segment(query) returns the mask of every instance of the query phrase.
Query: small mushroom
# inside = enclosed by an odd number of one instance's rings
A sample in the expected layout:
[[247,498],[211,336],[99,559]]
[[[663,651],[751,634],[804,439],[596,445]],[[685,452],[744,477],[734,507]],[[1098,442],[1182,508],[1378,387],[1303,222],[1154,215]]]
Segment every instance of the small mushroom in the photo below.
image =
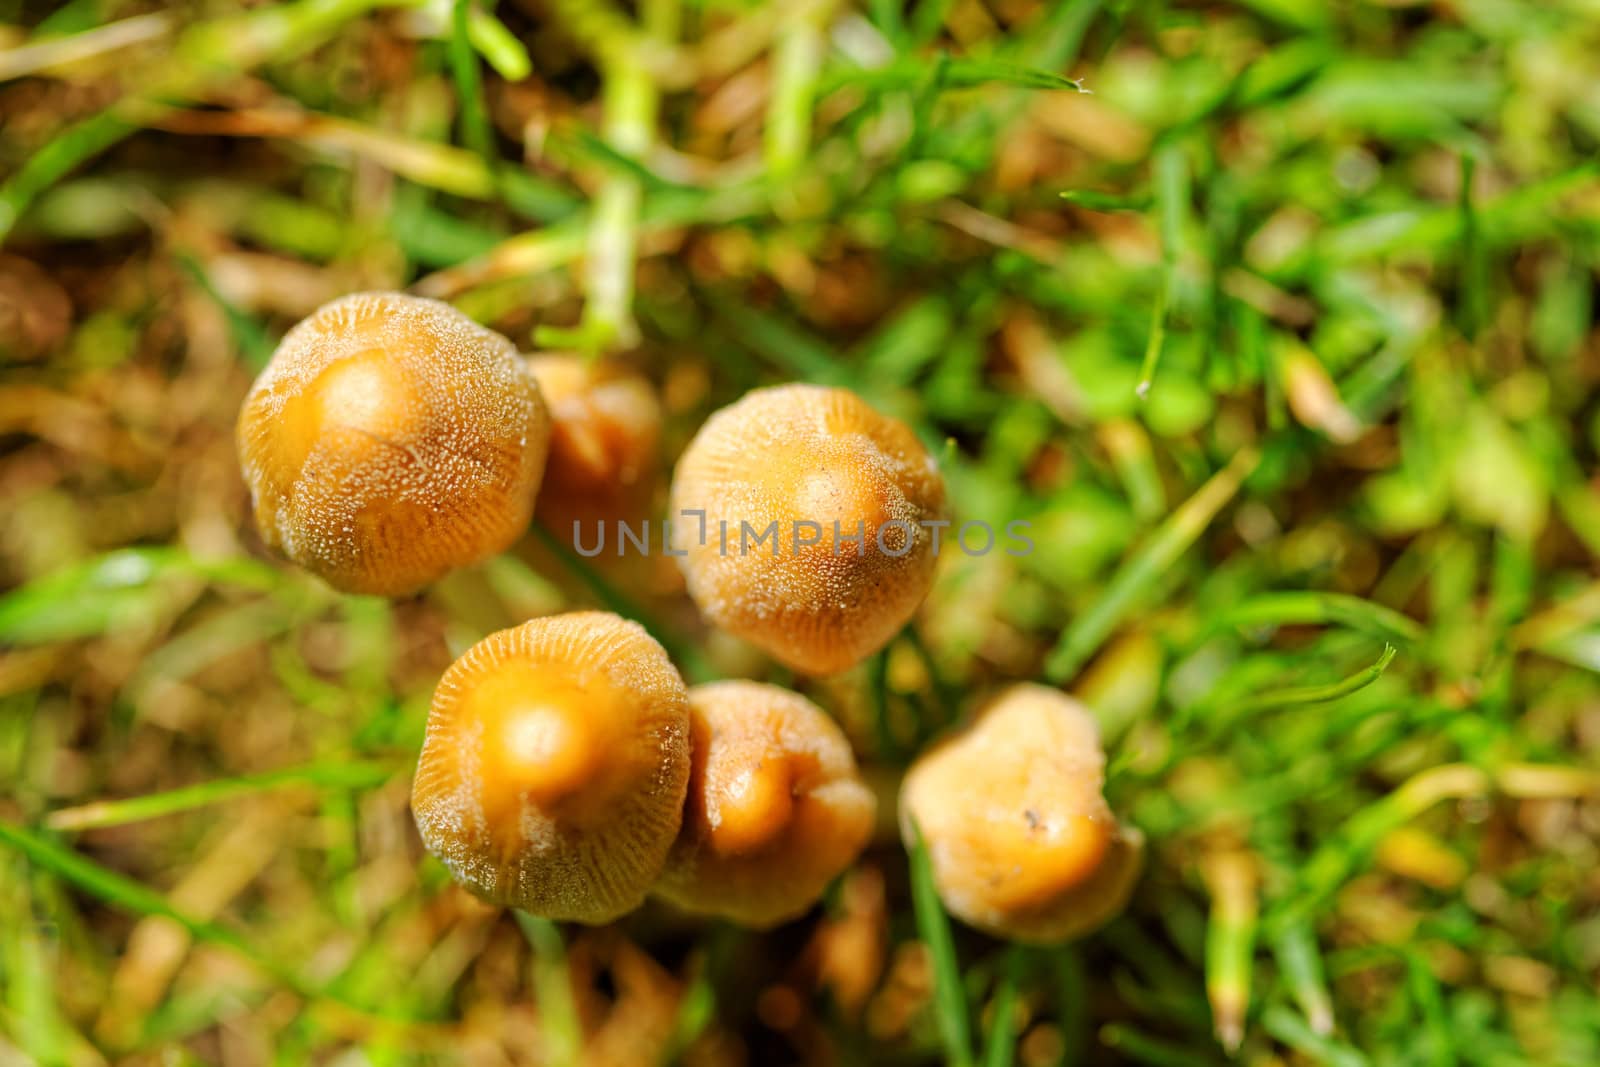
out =
[[690,444],[676,469],[671,494],[673,537],[690,594],[703,613],[720,627],[751,642],[794,669],[819,676],[844,671],[884,645],[909,619],[928,591],[935,563],[935,539],[944,518],[945,489],[936,464],[904,422],[880,414],[848,390],[796,384],[757,390],[711,417]]
[[552,415],[552,433],[542,492],[536,506],[536,515],[560,537],[567,538],[574,522],[595,523],[615,519],[632,520],[645,510],[660,452],[662,413],[655,392],[648,381],[619,364],[588,361],[569,354],[532,356],[527,362]]
[[394,293],[362,293],[335,300],[290,330],[246,398],[237,428],[238,445],[260,532],[267,543],[343,591],[395,595],[413,591],[452,570],[498,553],[511,544],[529,523],[549,440],[549,416],[536,385],[512,343],[441,302]]
[[920,829],[941,899],[952,915],[995,936],[1035,943],[1059,942],[1088,932],[1122,910],[1141,867],[1143,838],[1136,828],[1120,826],[1102,795],[1105,760],[1094,719],[1080,704],[1056,690],[1033,684],[1017,684],[983,708],[973,723],[920,756],[905,776],[900,797],[901,834],[909,845]]
[[725,681],[690,688],[692,745],[691,775],[683,826],[655,892],[685,910],[721,916],[752,927],[768,927],[798,916],[814,905],[827,885],[854,861],[872,835],[876,798],[861,780],[846,736],[821,709],[800,695],[774,686],[746,681]]
[[679,830],[689,772],[689,715],[684,684],[660,645],[639,625],[605,612],[582,612],[538,619],[495,633],[472,647],[445,672],[434,695],[412,794],[412,808],[424,843],[463,885],[493,903],[512,906],[546,918],[606,923],[638,905],[660,873]]

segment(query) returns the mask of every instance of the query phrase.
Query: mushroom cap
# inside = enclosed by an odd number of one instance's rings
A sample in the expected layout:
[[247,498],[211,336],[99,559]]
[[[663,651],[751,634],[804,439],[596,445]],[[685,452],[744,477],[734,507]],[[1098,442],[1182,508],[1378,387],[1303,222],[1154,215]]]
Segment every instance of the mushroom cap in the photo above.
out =
[[618,364],[585,360],[572,355],[554,354],[531,357],[527,363],[552,414],[552,429],[543,490],[535,506],[539,518],[563,536],[574,520],[591,522],[630,517],[630,506],[642,504],[658,462],[662,424],[661,406],[649,381]]
[[659,644],[639,625],[606,612],[580,612],[538,619],[491,635],[472,647],[445,672],[435,692],[412,794],[413,812],[424,843],[462,884],[489,901],[550,918],[600,924],[637,907],[660,872],[679,829],[689,772],[689,714],[684,684]]
[[[670,511],[674,542],[692,599],[714,623],[756,645],[795,670],[823,676],[849,668],[885,644],[908,621],[928,591],[935,563],[934,532],[922,524],[944,518],[945,488],[935,462],[904,423],[878,413],[849,390],[796,384],[756,390],[709,418],[681,458],[673,480]],[[705,513],[704,538],[695,513]],[[775,535],[759,542],[774,523]]]
[[872,835],[876,801],[860,778],[847,738],[829,716],[806,698],[779,687],[747,681],[725,681],[690,688],[692,766],[683,826],[655,893],[686,910],[717,915],[749,926],[766,927],[799,916],[816,903],[826,886],[856,859]]
[[537,387],[511,342],[444,303],[397,293],[361,293],[332,301],[290,330],[245,399],[237,430],[238,447],[261,535],[268,544],[343,591],[395,595],[414,591],[453,569],[483,559],[507,548],[527,528],[549,440],[549,416]]
[[1105,762],[1094,719],[1082,705],[1054,689],[1032,684],[1012,685],[980,711],[972,724],[922,754],[905,775],[900,800],[902,835],[909,845],[920,828],[941,900],[952,914],[985,932],[1020,941],[1057,942],[1083,934],[1115,915],[1124,906],[1141,867],[1143,840],[1136,828],[1120,826],[1102,796]]

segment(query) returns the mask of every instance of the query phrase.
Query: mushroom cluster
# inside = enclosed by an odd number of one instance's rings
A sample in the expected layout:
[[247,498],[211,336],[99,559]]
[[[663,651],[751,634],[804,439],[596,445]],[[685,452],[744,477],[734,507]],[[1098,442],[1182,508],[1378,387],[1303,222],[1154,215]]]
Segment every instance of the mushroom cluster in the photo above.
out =
[[795,693],[750,682],[721,682],[688,691],[662,648],[637,624],[604,612],[581,612],[531,621],[492,635],[471,648],[446,671],[434,694],[411,803],[424,843],[462,884],[486,900],[548,917],[598,924],[631,911],[651,889],[685,908],[764,927],[806,911],[867,844],[876,808],[842,732],[820,709]]
[[[538,618],[483,638],[445,670],[433,697],[411,799],[422,841],[462,885],[488,901],[559,920],[608,923],[653,896],[683,910],[763,929],[804,914],[870,843],[878,810],[845,734],[824,710],[796,692],[747,680],[687,687],[664,649],[641,625],[603,611]],[[661,407],[646,381],[620,367],[563,356],[522,357],[511,342],[444,304],[395,293],[364,293],[332,302],[292,329],[250,391],[238,421],[238,446],[260,533],[267,544],[342,591],[400,596],[507,548],[538,514],[545,523],[636,517],[650,505],[661,437]],[[885,646],[920,606],[932,580],[946,493],[937,465],[910,428],[845,389],[790,385],[756,390],[710,417],[682,455],[670,486],[673,545],[690,597],[708,620],[804,675],[837,675]],[[1040,686],[1017,685],[983,708],[971,724],[921,755],[904,776],[898,814],[907,843],[924,842],[938,891],[949,911],[984,932],[1025,941],[1058,941],[1088,931],[1122,907],[1140,868],[1141,836],[1116,821],[1102,795],[1104,759],[1092,717],[1066,696]]]

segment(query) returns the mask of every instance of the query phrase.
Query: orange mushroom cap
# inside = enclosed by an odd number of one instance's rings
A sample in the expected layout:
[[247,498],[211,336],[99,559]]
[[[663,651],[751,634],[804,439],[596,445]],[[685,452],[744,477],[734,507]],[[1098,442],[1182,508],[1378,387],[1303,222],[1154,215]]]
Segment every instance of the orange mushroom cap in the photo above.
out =
[[945,489],[935,462],[904,423],[878,413],[848,390],[796,384],[757,390],[711,417],[683,454],[673,478],[670,515],[690,595],[713,623],[755,644],[794,670],[826,675],[849,668],[884,645],[910,618],[927,593],[935,566],[934,534],[926,524],[944,519]]
[[659,402],[650,382],[619,364],[588,361],[565,353],[530,357],[528,365],[552,414],[552,434],[543,487],[536,506],[537,516],[563,538],[575,521],[592,523],[613,519],[633,519],[646,502],[659,461],[662,416]]
[[871,836],[876,805],[874,795],[861,780],[845,734],[819,707],[797,694],[768,684],[729,680],[691,688],[692,767],[684,824],[655,893],[687,910],[717,915],[751,926],[766,927],[796,917],[814,905],[827,885],[855,860]]
[[690,763],[688,706],[683,682],[658,643],[637,624],[605,612],[581,612],[539,619],[491,635],[471,648],[445,672],[435,693],[413,788],[412,807],[423,841],[463,885],[489,900],[552,918],[605,923],[636,906],[660,872],[679,829]]
[[237,427],[238,448],[263,540],[342,591],[388,595],[406,593],[508,547],[528,525],[548,446],[549,417],[538,388],[510,342],[443,303],[396,293],[362,293],[333,301],[290,330],[246,398]]
[[936,886],[948,911],[970,924],[998,936],[1030,942],[1057,942],[1086,932],[1122,910],[1141,866],[1142,837],[1136,829],[1120,826],[1102,796],[1105,763],[1094,719],[1080,704],[1056,690],[1028,683],[1012,686],[981,710],[973,723],[920,756],[907,773],[900,794],[902,833],[908,844],[918,828],[929,854]]

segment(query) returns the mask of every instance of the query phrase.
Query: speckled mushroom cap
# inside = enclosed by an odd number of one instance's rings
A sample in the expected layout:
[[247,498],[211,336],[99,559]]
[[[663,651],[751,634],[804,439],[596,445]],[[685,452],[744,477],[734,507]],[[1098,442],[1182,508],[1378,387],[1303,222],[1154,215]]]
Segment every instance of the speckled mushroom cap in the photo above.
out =
[[[660,406],[650,382],[619,364],[586,360],[565,353],[530,357],[528,365],[552,414],[552,433],[542,492],[536,506],[537,515],[562,539],[567,539],[574,521],[590,523],[616,518],[632,518],[630,506],[640,504],[653,482],[650,475],[658,469],[662,419]],[[592,530],[583,531],[592,542]]]
[[997,936],[1029,942],[1057,942],[1083,934],[1122,910],[1141,867],[1143,840],[1136,828],[1120,826],[1102,796],[1104,757],[1093,718],[1081,705],[1053,688],[1018,683],[987,705],[970,725],[920,756],[904,778],[900,800],[901,831],[908,845],[913,841],[913,819],[926,845],[937,889],[947,909],[965,922]]
[[413,789],[412,808],[424,843],[461,883],[487,900],[550,918],[595,923],[610,921],[638,905],[662,868],[679,828],[690,764],[688,709],[684,684],[659,644],[637,624],[605,612],[581,612],[539,619],[491,635],[471,648],[446,671],[435,692]]
[[549,417],[536,385],[511,342],[443,303],[396,293],[361,293],[333,301],[290,330],[247,396],[237,427],[238,448],[261,534],[267,543],[343,591],[389,595],[411,592],[454,569],[502,551],[528,526],[548,447]]
[[[710,418],[682,456],[673,479],[670,511],[674,541],[692,598],[710,620],[799,671],[822,676],[847,669],[884,645],[909,619],[928,591],[935,563],[934,531],[923,523],[944,519],[945,490],[935,463],[906,424],[877,412],[848,390],[796,384],[756,390]],[[699,510],[705,512],[704,544],[700,540]],[[759,541],[775,522],[775,535]]]
[[716,915],[761,928],[796,917],[814,905],[829,882],[853,862],[871,837],[876,799],[860,778],[848,741],[839,727],[818,707],[795,692],[749,681],[726,681],[691,688],[692,769],[683,827],[655,892],[686,910]]

